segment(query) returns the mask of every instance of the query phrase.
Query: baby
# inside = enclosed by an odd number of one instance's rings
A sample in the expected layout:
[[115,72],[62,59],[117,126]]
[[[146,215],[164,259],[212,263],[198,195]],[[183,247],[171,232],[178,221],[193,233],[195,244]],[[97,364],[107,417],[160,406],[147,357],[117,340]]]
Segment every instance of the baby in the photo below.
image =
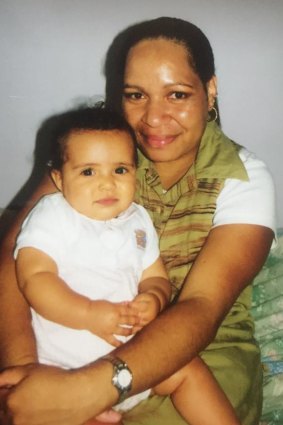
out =
[[[67,368],[77,368],[109,353],[154,319],[169,303],[171,291],[166,271],[160,257],[157,236],[150,218],[145,209],[134,202],[136,183],[137,151],[134,134],[122,117],[100,106],[78,109],[61,115],[54,133],[51,156],[49,163],[51,176],[59,192],[43,197],[34,208],[26,219],[17,240],[15,251],[17,275],[19,287],[30,304],[40,362]],[[115,407],[121,412],[131,408],[152,393],[170,395],[176,408],[186,421],[192,425],[221,424],[240,425],[232,407],[205,364],[198,357],[155,388],[130,397]]]

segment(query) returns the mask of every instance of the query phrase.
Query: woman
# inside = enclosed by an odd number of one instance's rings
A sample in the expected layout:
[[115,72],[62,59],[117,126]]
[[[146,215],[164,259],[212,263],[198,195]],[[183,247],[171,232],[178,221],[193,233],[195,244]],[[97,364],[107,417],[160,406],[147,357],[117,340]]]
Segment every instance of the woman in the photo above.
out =
[[[11,413],[24,424],[80,424],[115,403],[121,391],[130,394],[149,388],[170,375],[200,353],[215,375],[233,404],[243,425],[258,424],[261,405],[261,372],[259,351],[253,338],[253,324],[249,312],[252,280],[264,263],[274,237],[274,191],[270,176],[263,163],[224,135],[215,122],[208,122],[212,113],[217,114],[216,100],[217,90],[213,54],[208,40],[198,28],[187,22],[172,18],[160,18],[132,26],[116,37],[109,50],[106,63],[106,104],[123,112],[136,134],[141,151],[138,199],[149,211],[159,234],[161,252],[170,276],[174,292],[174,304],[132,340],[115,351],[114,355],[120,366],[126,362],[133,375],[132,390],[115,388],[111,381],[113,366],[110,361],[101,360],[80,370],[71,372],[34,366],[13,369],[2,375],[0,382],[10,384],[19,382],[8,398]],[[36,361],[34,345],[28,323],[26,306],[17,291],[11,270],[13,264],[7,260],[8,242],[4,251],[6,258],[2,272],[4,278],[1,287],[7,304],[13,299],[13,311],[1,310],[12,324],[2,329],[4,365],[19,364]],[[122,419],[125,424],[183,424],[168,400],[154,397],[140,405]],[[33,198],[55,189],[48,183],[40,188]],[[16,315],[21,317],[21,339],[17,341],[18,333]],[[32,393],[34,401],[32,408],[28,402]]]

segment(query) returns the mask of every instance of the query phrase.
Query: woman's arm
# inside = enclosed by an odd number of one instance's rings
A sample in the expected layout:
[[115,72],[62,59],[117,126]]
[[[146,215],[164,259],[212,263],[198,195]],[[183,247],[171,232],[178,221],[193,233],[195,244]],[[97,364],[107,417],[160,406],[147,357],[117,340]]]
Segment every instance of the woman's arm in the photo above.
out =
[[0,367],[5,367],[17,364],[23,364],[35,361],[37,357],[36,354],[35,343],[30,321],[30,314],[28,306],[24,298],[18,288],[15,273],[15,263],[13,257],[13,251],[16,237],[25,216],[42,195],[56,191],[55,187],[47,175],[44,180],[19,214],[3,240],[0,249]]
[[[220,226],[211,230],[209,236],[187,278],[178,303],[169,308],[152,322],[127,344],[121,347],[116,351],[117,355],[123,358],[134,370],[135,381],[134,390],[140,391],[151,386],[169,376],[189,361],[213,340],[221,323],[242,291],[253,279],[261,268],[268,254],[274,235],[272,230],[262,226],[236,224]],[[140,367],[142,355],[147,358],[147,363]]]
[[[126,361],[133,373],[132,394],[153,386],[171,375],[191,360],[213,340],[220,324],[241,292],[251,281],[261,268],[267,256],[274,236],[271,230],[262,226],[236,224],[220,226],[212,230],[185,283],[179,302],[166,310],[146,327],[141,330],[132,340],[115,350],[114,354]],[[111,385],[112,365],[108,362],[99,360],[94,363],[76,371],[64,371],[56,369],[33,368],[29,370],[12,371],[0,376],[0,386],[10,381],[14,373],[22,373],[23,377],[29,374],[12,393],[7,400],[12,414],[23,419],[30,425],[37,425],[45,421],[46,425],[77,425],[115,404],[118,398],[117,390]],[[31,405],[28,401],[32,397],[34,401]]]

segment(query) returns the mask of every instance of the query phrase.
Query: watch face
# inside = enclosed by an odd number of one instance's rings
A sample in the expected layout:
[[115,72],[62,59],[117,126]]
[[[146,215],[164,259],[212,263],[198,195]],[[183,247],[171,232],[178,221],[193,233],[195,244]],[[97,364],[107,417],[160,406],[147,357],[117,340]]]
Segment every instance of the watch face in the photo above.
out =
[[119,358],[110,354],[101,358],[109,362],[113,365],[113,370],[112,383],[117,389],[119,394],[118,403],[121,403],[127,396],[131,388],[133,375],[125,362]]
[[132,376],[129,370],[125,369],[121,370],[120,370],[117,377],[117,381],[120,387],[122,388],[126,388],[130,385],[132,380]]

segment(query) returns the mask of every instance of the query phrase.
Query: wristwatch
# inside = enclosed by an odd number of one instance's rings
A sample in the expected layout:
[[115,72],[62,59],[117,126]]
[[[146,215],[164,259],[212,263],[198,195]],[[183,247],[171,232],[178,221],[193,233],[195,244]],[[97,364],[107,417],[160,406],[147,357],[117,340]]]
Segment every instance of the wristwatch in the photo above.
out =
[[109,355],[104,356],[100,359],[110,362],[113,366],[113,370],[112,383],[116,388],[119,394],[117,405],[123,401],[127,398],[128,394],[131,389],[133,376],[131,371],[128,366],[127,363],[118,357],[109,354]]

